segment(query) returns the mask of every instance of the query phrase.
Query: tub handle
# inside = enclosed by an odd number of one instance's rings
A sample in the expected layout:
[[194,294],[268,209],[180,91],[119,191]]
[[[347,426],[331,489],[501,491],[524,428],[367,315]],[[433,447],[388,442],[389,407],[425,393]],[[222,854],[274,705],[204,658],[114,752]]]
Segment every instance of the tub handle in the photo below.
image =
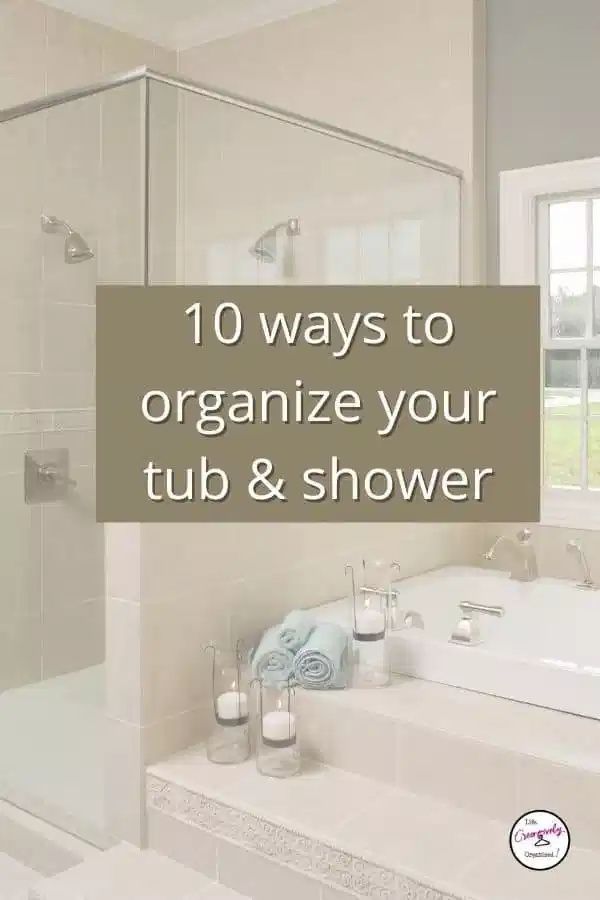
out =
[[459,608],[464,612],[468,614],[470,612],[481,613],[498,617],[504,616],[505,612],[505,607],[473,603],[468,601],[464,601],[459,604]]
[[450,638],[450,642],[469,646],[473,646],[481,643],[481,635],[479,623],[479,614],[484,614],[498,617],[502,617],[505,613],[505,607],[482,604],[472,603],[468,601],[464,601],[458,604],[462,615]]

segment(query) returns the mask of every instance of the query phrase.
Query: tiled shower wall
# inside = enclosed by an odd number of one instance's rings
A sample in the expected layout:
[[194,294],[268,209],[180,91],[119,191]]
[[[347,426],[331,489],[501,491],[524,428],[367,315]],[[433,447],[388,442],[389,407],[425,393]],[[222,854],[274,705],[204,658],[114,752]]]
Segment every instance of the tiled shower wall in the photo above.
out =
[[[475,561],[481,549],[477,529],[467,526],[262,524],[109,526],[108,593],[132,602],[121,606],[122,628],[141,633],[141,659],[126,658],[114,692],[120,702],[117,686],[141,676],[140,734],[129,733],[130,744],[140,741],[147,762],[187,744],[201,733],[207,705],[208,676],[200,648],[209,640],[226,642],[232,634],[252,634],[296,606],[309,607],[346,594],[344,564],[366,555],[398,559],[407,575],[451,562]],[[180,71],[186,76],[437,157],[466,170],[468,195],[476,167],[479,134],[474,85],[482,2],[470,0],[397,4],[394,0],[350,0],[178,54]],[[209,280],[253,283],[270,276],[276,268],[258,270],[247,249],[258,228],[306,211],[303,237],[297,239],[296,281],[322,281],[328,269],[314,260],[327,249],[309,232],[318,216],[343,219],[342,238],[359,231],[355,222],[370,222],[367,206],[376,198],[375,222],[394,191],[415,210],[431,186],[415,172],[414,184],[401,167],[386,169],[387,188],[370,195],[355,188],[370,177],[378,189],[376,160],[329,149],[327,138],[307,137],[299,130],[193,96],[180,101],[178,280],[186,284]],[[341,247],[333,255],[345,272],[330,272],[332,281],[383,280],[377,258],[369,276],[364,273],[377,255],[370,231],[365,242]],[[476,270],[469,247],[470,270]]]
[[[141,281],[143,250],[142,209],[141,122],[138,85],[20,119],[0,127],[0,180],[2,200],[0,239],[0,501],[2,528],[0,547],[0,690],[96,664],[104,658],[104,566],[102,529],[95,524],[94,452],[95,287],[97,281]],[[142,41],[84,21],[31,0],[0,0],[0,108],[97,80],[105,75],[146,63],[173,70],[176,66],[175,55]],[[70,450],[71,476],[78,482],[66,503],[31,506],[23,502],[23,458],[26,450],[64,446]],[[84,235],[96,254],[95,260],[72,266],[64,265],[62,237],[42,235],[39,222],[41,211],[67,219]]]

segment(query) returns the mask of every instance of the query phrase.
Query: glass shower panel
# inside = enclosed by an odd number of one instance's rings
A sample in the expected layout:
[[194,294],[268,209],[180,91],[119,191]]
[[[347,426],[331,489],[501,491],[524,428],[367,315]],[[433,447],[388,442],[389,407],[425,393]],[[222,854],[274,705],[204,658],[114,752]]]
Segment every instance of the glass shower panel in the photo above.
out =
[[[177,238],[177,279],[178,283],[401,284],[458,283],[460,183],[456,177],[325,134],[163,84],[150,85],[151,142],[161,143],[164,135],[154,106],[166,107],[168,95],[179,94],[179,199]],[[150,183],[165,184],[164,165],[150,164]],[[159,208],[151,208],[149,241],[163,219]],[[267,254],[249,252],[259,241]],[[289,226],[290,220],[297,221],[297,233]],[[172,143],[175,147],[175,126],[171,126]]]
[[[0,124],[0,195],[4,198],[0,242],[0,691],[0,796],[44,819],[100,845],[106,842],[104,772],[105,694],[105,621],[103,528],[95,523],[95,292],[97,281],[144,283],[144,209],[142,82],[61,104]],[[56,467],[59,479],[45,478],[45,466]],[[42,229],[42,215],[51,218]],[[67,490],[62,476],[72,481]]]

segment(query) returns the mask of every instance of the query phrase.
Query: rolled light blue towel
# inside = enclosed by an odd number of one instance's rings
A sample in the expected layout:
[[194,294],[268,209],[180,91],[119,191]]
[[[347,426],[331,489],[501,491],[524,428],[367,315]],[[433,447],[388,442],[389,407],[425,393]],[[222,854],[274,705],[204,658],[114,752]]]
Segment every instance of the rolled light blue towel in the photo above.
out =
[[335,623],[319,623],[311,633],[306,644],[297,653],[294,660],[294,673],[297,683],[306,689],[341,689],[347,687],[349,670],[349,640],[345,629]]
[[255,677],[259,677],[268,682],[286,681],[292,673],[294,660],[294,653],[279,644],[280,625],[267,630],[264,634],[258,647],[252,657],[252,670]]
[[295,653],[305,645],[316,624],[314,618],[307,612],[303,610],[297,610],[289,613],[285,618],[279,630],[279,642],[282,647]]

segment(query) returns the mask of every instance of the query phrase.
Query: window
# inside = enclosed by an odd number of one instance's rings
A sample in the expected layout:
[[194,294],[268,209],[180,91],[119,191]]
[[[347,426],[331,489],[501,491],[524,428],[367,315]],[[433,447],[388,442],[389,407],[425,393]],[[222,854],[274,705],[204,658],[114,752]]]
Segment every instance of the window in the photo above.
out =
[[600,157],[504,172],[500,175],[500,271],[502,284],[539,284],[541,291],[541,311],[543,367],[543,450],[542,521],[547,524],[600,528]]
[[541,284],[544,361],[544,486],[549,489],[568,489],[586,493],[600,490],[600,196],[581,196],[539,200],[537,217],[539,240],[539,280]]

